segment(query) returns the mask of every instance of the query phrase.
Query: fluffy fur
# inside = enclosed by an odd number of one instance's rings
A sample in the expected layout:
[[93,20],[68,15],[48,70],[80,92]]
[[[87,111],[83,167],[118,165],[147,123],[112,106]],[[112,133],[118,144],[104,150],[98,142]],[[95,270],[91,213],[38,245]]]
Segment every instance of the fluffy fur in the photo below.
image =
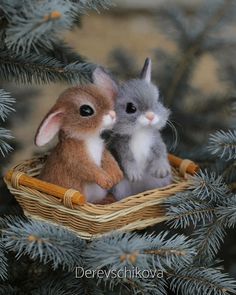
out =
[[[97,202],[103,199],[107,194],[107,190],[117,183],[122,179],[123,175],[116,161],[106,148],[100,135],[103,130],[110,129],[114,124],[115,120],[114,103],[114,99],[117,93],[114,83],[100,68],[94,71],[94,80],[97,85],[90,85],[70,88],[60,95],[56,103],[45,117],[38,129],[35,140],[36,144],[40,146],[45,144],[54,137],[59,130],[59,142],[48,157],[39,177],[40,179],[68,188],[73,188],[84,194],[89,202]],[[89,116],[81,116],[80,109],[82,105],[89,105],[94,111],[93,115]]]
[[[133,79],[123,84],[120,88],[115,106],[115,110],[117,114],[117,120],[113,128],[112,136],[109,140],[109,147],[111,151],[123,170],[125,177],[122,181],[113,188],[112,193],[119,200],[130,195],[139,193],[148,190],[167,185],[171,183],[171,169],[168,160],[166,147],[161,137],[160,131],[166,124],[170,113],[168,109],[163,106],[159,99],[159,93],[157,87],[151,83],[150,79],[151,67],[151,61],[147,59],[144,66],[141,79]],[[127,113],[127,104],[131,103],[137,110],[132,113]]]

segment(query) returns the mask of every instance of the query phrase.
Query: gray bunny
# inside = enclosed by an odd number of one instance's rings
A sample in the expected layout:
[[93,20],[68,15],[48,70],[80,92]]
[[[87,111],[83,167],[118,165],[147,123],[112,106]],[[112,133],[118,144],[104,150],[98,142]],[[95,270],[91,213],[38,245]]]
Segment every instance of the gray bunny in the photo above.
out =
[[125,178],[112,189],[113,195],[119,200],[130,195],[136,194],[141,192],[170,184],[172,179],[171,174],[171,168],[168,160],[166,147],[161,137],[160,130],[166,125],[170,112],[159,100],[159,92],[157,87],[151,83],[151,60],[147,58],[141,73],[141,78],[131,80],[120,86],[119,92],[116,101],[115,110],[117,114],[117,120],[114,126],[112,134],[109,140],[108,146],[124,172]]

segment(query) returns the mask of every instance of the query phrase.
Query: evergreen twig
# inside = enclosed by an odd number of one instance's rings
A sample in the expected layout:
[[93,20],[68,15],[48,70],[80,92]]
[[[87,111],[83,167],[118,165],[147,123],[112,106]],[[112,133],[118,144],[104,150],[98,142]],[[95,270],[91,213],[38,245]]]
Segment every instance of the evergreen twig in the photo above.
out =
[[227,161],[232,160],[232,159],[236,160],[236,130],[231,130],[225,131],[221,130],[216,132],[209,137],[209,142],[208,149],[212,154],[224,159]]
[[5,155],[9,153],[9,152],[13,150],[13,149],[9,143],[7,141],[12,139],[14,137],[12,136],[10,131],[4,128],[0,127],[0,152],[2,155],[3,156],[7,156]]
[[8,274],[7,267],[7,259],[5,253],[6,255],[5,251],[6,252],[3,242],[0,240],[0,278],[1,280],[5,280],[7,277],[7,272]]
[[170,281],[170,288],[175,292],[184,294],[189,295],[195,294],[208,295],[212,294],[217,295],[235,294],[236,290],[236,285],[235,281],[229,278],[227,274],[221,273],[219,270],[210,268],[187,268],[171,273],[167,273],[168,280]]
[[91,73],[95,66],[93,64],[76,62],[67,65],[53,58],[45,56],[41,56],[34,54],[23,55],[24,57],[2,50],[0,53],[0,78],[4,80],[10,81],[14,80],[15,82],[24,84],[29,83],[35,83],[37,84],[53,82],[66,82],[74,84],[85,83],[90,81],[90,77]]
[[212,262],[219,250],[224,240],[226,233],[224,226],[224,224],[219,220],[215,219],[213,222],[204,226],[199,227],[193,234],[192,238],[197,251],[197,256],[196,254],[195,260],[198,265],[208,265]]
[[51,263],[54,270],[61,266],[64,269],[71,271],[77,266],[81,265],[82,262],[81,257],[81,252],[85,246],[85,242],[67,230],[50,224],[31,220],[27,221],[18,218],[8,223],[8,228],[3,231],[3,240],[7,249],[16,253],[16,258],[19,258],[23,255],[27,255],[34,260],[38,260],[44,264]]

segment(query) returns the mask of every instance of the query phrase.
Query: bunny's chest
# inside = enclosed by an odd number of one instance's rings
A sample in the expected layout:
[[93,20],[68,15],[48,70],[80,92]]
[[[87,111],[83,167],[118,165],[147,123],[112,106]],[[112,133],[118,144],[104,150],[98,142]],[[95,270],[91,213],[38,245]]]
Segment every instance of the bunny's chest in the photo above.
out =
[[104,149],[104,141],[99,137],[90,137],[86,142],[86,144],[88,155],[92,161],[96,163],[96,165],[101,166],[102,157]]
[[152,146],[154,142],[154,138],[153,133],[151,130],[147,130],[143,129],[145,130],[138,131],[133,134],[129,143],[131,151],[135,160],[140,167],[140,168],[144,168],[145,165],[150,154],[150,151]]

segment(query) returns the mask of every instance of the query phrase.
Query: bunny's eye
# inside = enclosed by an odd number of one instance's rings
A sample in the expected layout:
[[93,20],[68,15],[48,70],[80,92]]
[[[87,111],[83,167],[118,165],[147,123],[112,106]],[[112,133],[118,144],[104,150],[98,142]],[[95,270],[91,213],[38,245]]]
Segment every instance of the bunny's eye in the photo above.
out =
[[128,104],[127,102],[126,108],[126,112],[130,114],[133,113],[135,113],[137,109],[136,108],[134,104],[130,102]]
[[80,115],[84,117],[92,116],[94,113],[94,111],[92,107],[88,105],[82,105],[80,108]]

